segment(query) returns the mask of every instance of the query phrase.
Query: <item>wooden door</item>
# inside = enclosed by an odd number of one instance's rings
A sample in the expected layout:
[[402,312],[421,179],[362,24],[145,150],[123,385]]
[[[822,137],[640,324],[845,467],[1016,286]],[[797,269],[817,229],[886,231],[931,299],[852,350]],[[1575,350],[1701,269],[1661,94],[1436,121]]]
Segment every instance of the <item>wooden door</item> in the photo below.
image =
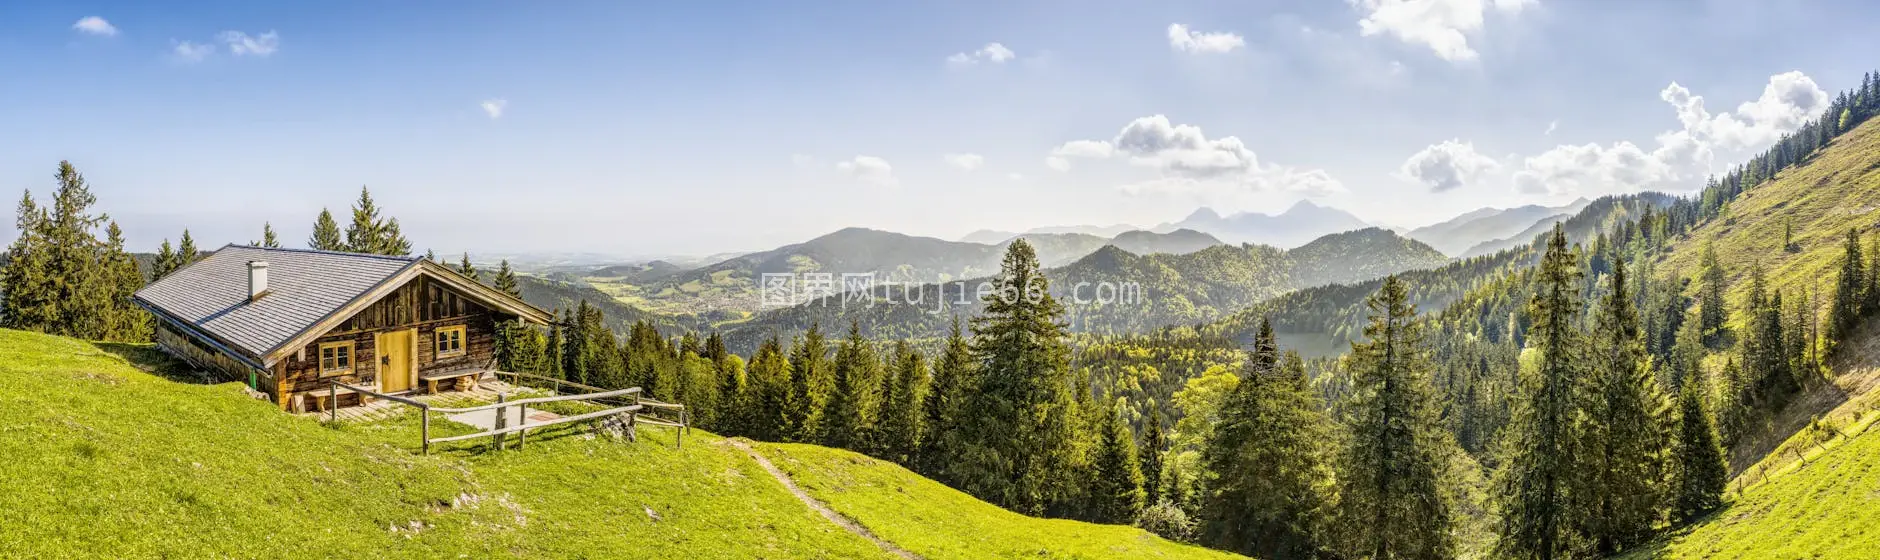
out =
[[415,330],[402,330],[378,334],[376,340],[376,347],[378,359],[380,391],[390,393],[403,392],[411,389],[413,383],[412,374],[412,351],[414,347]]

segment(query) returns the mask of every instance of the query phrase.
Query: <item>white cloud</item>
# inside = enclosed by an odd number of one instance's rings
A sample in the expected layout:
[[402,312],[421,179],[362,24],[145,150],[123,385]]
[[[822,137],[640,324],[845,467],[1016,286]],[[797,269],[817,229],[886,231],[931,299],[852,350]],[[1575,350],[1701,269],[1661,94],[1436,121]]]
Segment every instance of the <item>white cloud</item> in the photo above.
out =
[[506,99],[493,99],[480,102],[480,107],[492,120],[501,118],[503,116],[507,103]]
[[1285,166],[1261,163],[1255,153],[1234,135],[1210,140],[1198,126],[1173,124],[1164,114],[1134,119],[1111,140],[1081,140],[1069,142],[1054,148],[1046,160],[1048,166],[1061,171],[1069,168],[1070,158],[1105,159],[1124,157],[1133,165],[1157,170],[1162,177],[1156,180],[1124,186],[1123,191],[1133,193],[1168,193],[1213,194],[1250,191],[1290,191],[1316,195],[1344,191],[1344,187],[1323,170],[1301,170]]
[[1001,64],[1016,58],[1016,53],[998,42],[992,42],[975,51],[956,53],[947,57],[946,61],[951,65],[958,67],[973,66],[983,61],[995,64]]
[[1224,53],[1245,46],[1244,37],[1228,32],[1202,32],[1192,31],[1185,24],[1173,23],[1168,26],[1167,31],[1170,46],[1179,52],[1200,53]]
[[1559,120],[1552,120],[1548,125],[1543,134],[1550,136],[1557,128],[1559,124]]
[[1479,55],[1468,43],[1470,35],[1478,33],[1484,28],[1486,12],[1491,8],[1498,12],[1514,16],[1538,0],[1348,0],[1365,15],[1359,24],[1361,34],[1367,36],[1387,34],[1407,43],[1425,46],[1433,50],[1439,57],[1451,62],[1474,61]]
[[1662,90],[1659,97],[1674,108],[1681,128],[1660,133],[1654,137],[1655,146],[1650,152],[1626,140],[1603,146],[1598,144],[1564,145],[1524,159],[1522,167],[1514,176],[1516,188],[1522,192],[1556,194],[1587,191],[1626,192],[1651,188],[1692,186],[1699,179],[1715,171],[1718,152],[1742,156],[1770,146],[1782,136],[1800,127],[1806,119],[1819,114],[1828,105],[1828,96],[1807,75],[1794,71],[1771,76],[1760,98],[1740,104],[1735,111],[1712,114],[1705,107],[1705,99],[1674,82]]
[[117,34],[118,30],[106,20],[98,16],[88,16],[77,21],[72,27],[72,29],[88,34],[104,36],[113,36]]
[[188,41],[174,41],[172,53],[179,60],[185,62],[199,62],[214,52],[214,45],[192,43]]
[[1007,174],[1007,178],[1013,181],[1021,181],[1025,179],[1024,175],[1016,172],[1012,172]]
[[238,56],[247,56],[266,57],[276,52],[279,46],[279,36],[277,32],[271,30],[255,36],[239,31],[225,31],[217,35],[217,39],[228,45],[230,52]]
[[976,170],[983,164],[984,160],[983,156],[977,154],[965,153],[963,154],[947,154],[942,157],[946,163],[963,170],[970,171]]
[[899,183],[893,174],[892,166],[884,159],[872,156],[859,155],[850,160],[838,162],[835,166],[838,171],[856,178],[866,183],[889,187],[894,186]]
[[1471,143],[1453,139],[1429,146],[1408,158],[1396,173],[1398,177],[1428,186],[1432,192],[1444,192],[1474,183],[1478,178],[1499,168],[1499,164],[1492,158],[1477,153]]

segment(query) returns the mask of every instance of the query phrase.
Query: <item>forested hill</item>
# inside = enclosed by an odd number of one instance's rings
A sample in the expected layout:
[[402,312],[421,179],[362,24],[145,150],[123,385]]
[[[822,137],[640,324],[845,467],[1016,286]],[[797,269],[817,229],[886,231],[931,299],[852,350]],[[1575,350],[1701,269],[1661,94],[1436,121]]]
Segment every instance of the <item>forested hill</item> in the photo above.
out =
[[[1073,331],[1100,333],[1140,332],[1171,325],[1195,324],[1213,320],[1258,301],[1315,284],[1364,281],[1397,272],[1442,266],[1450,259],[1426,245],[1377,227],[1328,236],[1290,251],[1262,245],[1216,245],[1192,253],[1137,255],[1110,245],[1067,265],[1045,270],[1055,295],[1067,304],[1068,320]],[[868,337],[921,338],[943,335],[953,315],[970,316],[978,312],[975,290],[981,279],[955,283],[881,287],[874,290],[875,306],[856,298],[833,297],[763,313],[752,320],[728,326],[727,340],[734,349],[748,348],[773,332],[786,337],[816,322],[831,328],[856,321]]]
[[[1303,349],[1314,348],[1336,353],[1358,335],[1366,314],[1365,299],[1377,291],[1382,281],[1373,277],[1364,281],[1329,284],[1297,290],[1259,303],[1210,325],[1206,330],[1243,342],[1251,339],[1252,332],[1262,317],[1267,318],[1281,334],[1283,340]],[[1401,275],[1409,289],[1411,301],[1424,311],[1436,311],[1464,294],[1514,270],[1532,265],[1537,255],[1531,243],[1488,255],[1458,260],[1440,266],[1402,269]],[[1648,208],[1663,208],[1676,198],[1659,193],[1603,197],[1588,204],[1577,214],[1561,223],[1569,239],[1578,242],[1591,241],[1602,230],[1624,220],[1635,219]]]

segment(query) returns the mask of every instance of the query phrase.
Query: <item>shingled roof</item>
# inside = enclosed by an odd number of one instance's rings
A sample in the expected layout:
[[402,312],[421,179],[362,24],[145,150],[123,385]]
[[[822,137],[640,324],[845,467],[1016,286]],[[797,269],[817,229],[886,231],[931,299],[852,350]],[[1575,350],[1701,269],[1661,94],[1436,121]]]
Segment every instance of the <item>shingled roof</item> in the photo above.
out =
[[[369,304],[367,295],[384,296],[377,288],[390,284],[401,284],[424,272],[456,285],[465,295],[539,322],[548,314],[500,292],[451,273],[442,266],[419,257],[398,257],[323,251],[230,245],[135,292],[135,300],[167,321],[176,322],[227,347],[244,360],[265,368],[276,362],[294,340],[319,334],[308,331],[345,310]],[[266,261],[269,267],[267,295],[250,302],[248,290],[248,262]]]

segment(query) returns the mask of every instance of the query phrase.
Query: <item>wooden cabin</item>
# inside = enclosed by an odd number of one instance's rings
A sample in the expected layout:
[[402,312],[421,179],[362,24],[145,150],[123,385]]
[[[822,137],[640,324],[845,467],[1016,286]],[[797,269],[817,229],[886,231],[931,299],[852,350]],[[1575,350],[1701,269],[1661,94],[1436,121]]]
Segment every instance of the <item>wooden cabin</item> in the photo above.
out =
[[[364,395],[336,387],[332,382],[388,394],[469,389],[495,370],[494,346],[497,325],[505,320],[547,325],[552,314],[424,258],[230,245],[139,290],[133,300],[157,317],[157,343],[163,350],[203,369],[241,381],[274,400],[284,410],[298,411],[359,403]],[[337,393],[339,403],[325,403]]]

